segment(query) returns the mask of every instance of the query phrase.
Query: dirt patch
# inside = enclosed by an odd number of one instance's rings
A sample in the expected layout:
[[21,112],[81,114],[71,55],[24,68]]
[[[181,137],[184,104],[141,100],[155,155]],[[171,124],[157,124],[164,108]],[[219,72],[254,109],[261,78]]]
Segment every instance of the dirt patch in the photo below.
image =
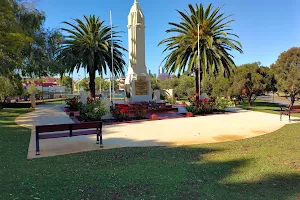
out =
[[212,138],[219,142],[222,142],[236,140],[240,140],[245,138],[244,136],[234,135],[220,135]]

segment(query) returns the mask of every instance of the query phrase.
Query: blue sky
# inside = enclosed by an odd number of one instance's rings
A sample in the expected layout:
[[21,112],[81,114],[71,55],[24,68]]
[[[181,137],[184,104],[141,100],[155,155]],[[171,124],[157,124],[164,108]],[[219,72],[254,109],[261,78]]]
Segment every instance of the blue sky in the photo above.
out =
[[[224,5],[222,10],[226,15],[233,14],[232,19],[237,20],[231,24],[233,32],[240,36],[239,40],[242,44],[244,53],[240,54],[236,52],[233,53],[235,62],[238,65],[258,61],[267,66],[275,62],[280,53],[294,46],[300,46],[300,15],[299,10],[300,4],[300,0],[229,0],[225,1],[217,0],[208,1],[182,0],[138,0],[139,3],[144,13],[146,21],[146,65],[152,72],[157,74],[159,66],[165,55],[162,55],[163,46],[156,46],[160,41],[169,35],[164,32],[170,27],[167,22],[180,22],[179,15],[175,9],[183,10],[188,8],[188,4],[203,3],[205,6],[212,2],[215,7]],[[44,11],[47,17],[44,27],[55,28],[62,27],[61,21],[67,21],[71,22],[73,18],[81,18],[85,15],[95,14],[109,26],[109,10],[112,9],[113,15],[113,23],[120,31],[124,31],[123,38],[123,46],[128,49],[127,32],[127,17],[134,0],[55,0],[36,0],[37,8]],[[80,71],[81,79],[84,73]],[[127,53],[125,53],[127,62],[128,58]],[[79,74],[74,74],[75,79]]]

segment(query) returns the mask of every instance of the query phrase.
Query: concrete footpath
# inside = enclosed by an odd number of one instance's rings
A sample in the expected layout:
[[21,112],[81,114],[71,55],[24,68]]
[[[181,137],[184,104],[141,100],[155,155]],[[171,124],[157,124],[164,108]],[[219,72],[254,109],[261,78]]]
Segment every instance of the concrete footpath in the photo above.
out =
[[[232,108],[230,113],[194,117],[190,118],[183,118],[140,122],[127,124],[107,125],[103,127],[103,139],[104,149],[127,147],[164,146],[173,146],[221,142],[244,139],[261,135],[272,132],[280,128],[284,125],[289,123],[288,117],[283,116],[283,121],[280,122],[279,115],[243,110],[236,108]],[[35,156],[35,125],[57,124],[68,123],[74,123],[62,110],[59,105],[44,106],[38,106],[35,111],[22,115],[16,119],[16,123],[22,126],[27,127],[32,129],[32,133],[28,151],[28,159],[67,154],[100,149],[96,142],[96,136],[80,136],[69,138],[63,138],[40,140],[41,155]]]

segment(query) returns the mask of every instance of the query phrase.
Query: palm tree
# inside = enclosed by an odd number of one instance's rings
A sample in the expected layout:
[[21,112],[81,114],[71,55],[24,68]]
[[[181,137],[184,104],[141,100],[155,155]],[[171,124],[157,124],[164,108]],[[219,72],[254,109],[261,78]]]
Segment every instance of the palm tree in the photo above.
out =
[[[174,35],[161,41],[158,45],[166,44],[166,47],[163,52],[168,52],[168,55],[164,58],[166,70],[170,73],[178,72],[178,75],[186,71],[190,73],[193,72],[196,74],[196,94],[199,90],[198,78],[198,66],[200,66],[200,71],[201,77],[207,74],[217,74],[220,72],[224,73],[224,76],[229,76],[231,72],[235,67],[235,64],[233,60],[233,56],[228,52],[232,50],[236,50],[242,54],[241,43],[231,38],[231,36],[239,38],[238,36],[230,32],[232,29],[227,25],[235,20],[226,20],[232,15],[226,16],[219,13],[221,8],[220,7],[213,9],[212,3],[205,9],[202,4],[193,6],[189,3],[189,12],[182,12],[177,10],[181,17],[181,23],[168,22],[173,27],[165,31]],[[199,50],[198,47],[198,24],[199,26]],[[198,58],[198,50],[200,55]]]
[[94,16],[96,15],[92,15],[88,17],[84,15],[85,23],[79,19],[75,19],[76,25],[68,22],[63,22],[64,24],[69,25],[72,29],[62,28],[63,31],[66,31],[67,35],[65,36],[60,54],[60,59],[65,60],[63,61],[71,67],[67,71],[72,72],[77,68],[77,73],[82,66],[86,70],[89,75],[89,80],[90,96],[95,98],[95,78],[97,69],[100,74],[107,74],[107,72],[112,70],[111,42],[114,48],[113,47],[114,75],[124,75],[125,62],[123,58],[124,54],[123,55],[122,51],[127,51],[119,44],[123,41],[120,40],[119,32],[113,30],[117,27],[113,27],[112,34],[112,41],[111,38],[111,28],[104,25],[104,21],[100,21],[99,17]]

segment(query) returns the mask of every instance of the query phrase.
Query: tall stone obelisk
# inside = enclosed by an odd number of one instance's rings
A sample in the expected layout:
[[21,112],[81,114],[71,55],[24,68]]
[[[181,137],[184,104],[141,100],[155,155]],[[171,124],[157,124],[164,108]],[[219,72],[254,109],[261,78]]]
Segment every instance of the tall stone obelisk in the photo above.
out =
[[135,1],[133,5],[128,16],[128,40],[129,62],[128,73],[125,82],[125,101],[129,102],[152,101],[152,92],[150,79],[147,73],[147,69],[145,63],[145,19],[142,11],[137,1]]

